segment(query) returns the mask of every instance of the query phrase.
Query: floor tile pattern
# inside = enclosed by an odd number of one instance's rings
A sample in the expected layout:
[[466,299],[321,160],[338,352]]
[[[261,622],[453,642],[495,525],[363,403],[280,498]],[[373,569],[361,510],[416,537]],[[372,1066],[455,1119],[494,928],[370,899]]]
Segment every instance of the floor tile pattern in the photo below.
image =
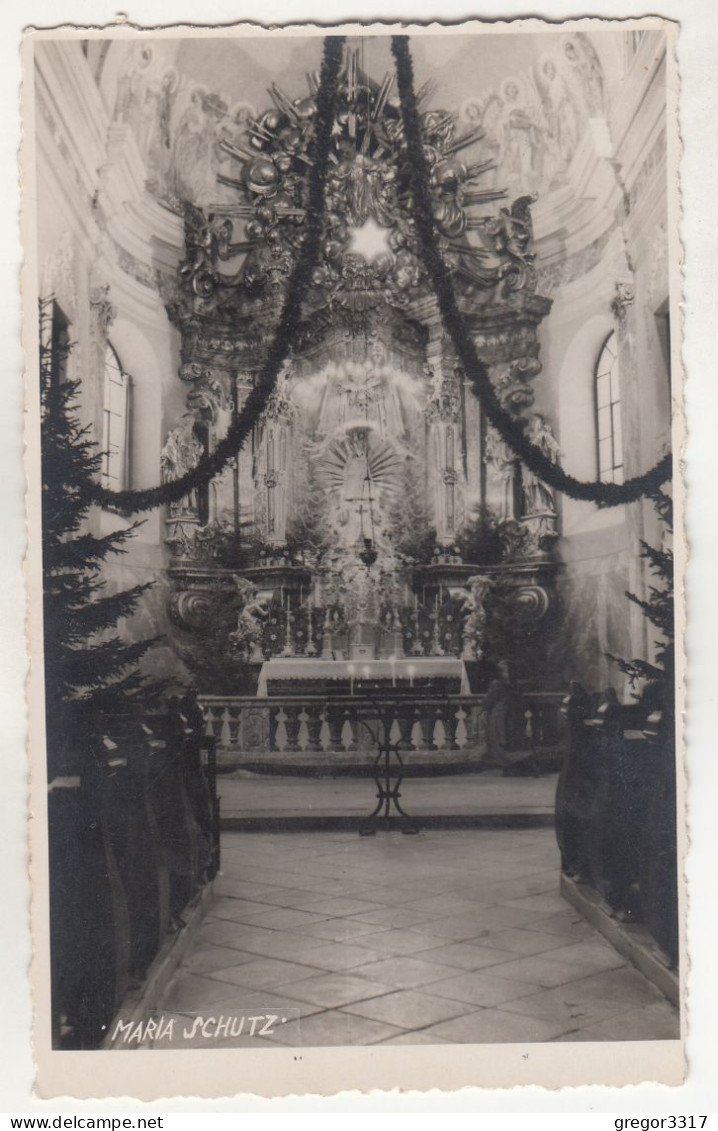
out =
[[393,832],[362,839],[353,832],[223,833],[221,874],[215,882],[215,899],[191,951],[166,992],[161,1014],[186,1020],[206,1011],[270,1011],[283,1019],[269,1036],[231,1038],[221,1046],[337,1045],[636,1040],[678,1038],[678,1011],[559,895],[557,842],[551,829],[426,831],[412,838]]

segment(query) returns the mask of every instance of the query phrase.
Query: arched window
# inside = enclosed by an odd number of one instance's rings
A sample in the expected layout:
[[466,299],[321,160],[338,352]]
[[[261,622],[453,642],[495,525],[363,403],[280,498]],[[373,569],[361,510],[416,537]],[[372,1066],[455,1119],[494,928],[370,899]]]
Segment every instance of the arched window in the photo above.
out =
[[116,490],[122,490],[129,487],[129,430],[130,408],[130,378],[123,370],[117,354],[113,347],[108,343],[105,355],[104,371],[102,463],[102,478],[104,486]]
[[624,478],[621,409],[620,378],[616,335],[613,331],[604,342],[598,357],[595,372],[595,394],[598,460],[598,477],[603,482],[622,483]]

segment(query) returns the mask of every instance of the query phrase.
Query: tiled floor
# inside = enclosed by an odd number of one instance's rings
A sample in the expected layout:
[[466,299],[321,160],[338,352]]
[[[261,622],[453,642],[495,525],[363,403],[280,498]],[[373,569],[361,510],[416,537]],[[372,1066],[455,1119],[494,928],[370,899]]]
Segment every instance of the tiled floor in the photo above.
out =
[[187,1020],[199,1013],[225,1017],[273,1013],[279,1017],[271,1035],[228,1037],[223,1046],[411,1044],[669,1039],[678,1037],[678,1012],[558,895],[558,854],[552,829],[498,831],[428,831],[410,838],[391,832],[364,839],[351,832],[268,833],[223,833],[221,874],[215,882],[216,897],[194,947],[166,994],[161,1014]]

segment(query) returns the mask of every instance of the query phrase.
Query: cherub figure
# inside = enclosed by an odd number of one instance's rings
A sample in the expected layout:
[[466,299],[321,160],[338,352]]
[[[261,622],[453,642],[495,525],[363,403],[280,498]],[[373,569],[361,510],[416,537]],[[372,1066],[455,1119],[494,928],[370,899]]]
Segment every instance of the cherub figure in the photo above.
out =
[[264,624],[270,613],[271,595],[265,591],[260,591],[256,585],[244,578],[235,575],[235,581],[240,601],[240,608],[236,631],[230,635],[231,643],[236,643],[244,658],[252,662],[261,662],[264,658],[260,644]]
[[492,586],[492,579],[485,575],[473,575],[467,581],[466,588],[455,592],[450,589],[450,595],[464,598],[458,614],[463,618],[462,633],[463,649],[462,659],[469,660],[480,659],[482,655],[482,646],[486,616],[484,604]]

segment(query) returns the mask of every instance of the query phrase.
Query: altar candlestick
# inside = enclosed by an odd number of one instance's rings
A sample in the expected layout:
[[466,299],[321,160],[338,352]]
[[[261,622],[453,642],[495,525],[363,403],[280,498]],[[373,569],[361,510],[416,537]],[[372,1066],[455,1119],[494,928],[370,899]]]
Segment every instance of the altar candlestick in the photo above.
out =
[[409,665],[407,670],[409,677],[409,684],[410,688],[413,688],[413,680],[415,669],[413,665]]
[[350,664],[348,667],[348,671],[350,679],[350,696],[354,696],[354,665]]
[[396,686],[395,661],[395,657],[393,654],[390,658],[390,663],[391,675],[392,687],[395,688]]

